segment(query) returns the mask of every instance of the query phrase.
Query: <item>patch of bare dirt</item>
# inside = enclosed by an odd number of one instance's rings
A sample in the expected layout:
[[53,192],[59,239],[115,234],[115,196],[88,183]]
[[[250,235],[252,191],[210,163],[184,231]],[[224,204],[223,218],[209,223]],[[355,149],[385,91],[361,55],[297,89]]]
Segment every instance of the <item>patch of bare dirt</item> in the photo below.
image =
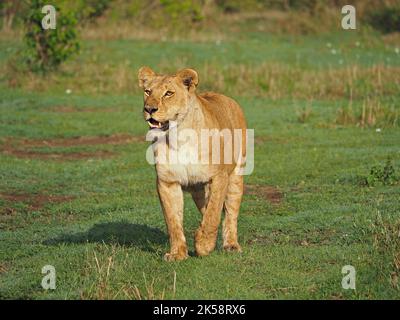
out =
[[54,152],[41,152],[37,150],[32,150],[32,148],[43,147],[70,147],[79,146],[102,145],[118,145],[136,142],[144,142],[145,138],[141,136],[134,136],[127,134],[114,134],[116,135],[104,136],[87,136],[68,138],[44,139],[15,139],[9,138],[3,140],[2,152],[5,154],[12,155],[19,158],[39,159],[66,160],[75,160],[95,158],[107,158],[116,154],[106,150],[93,151],[73,152],[66,153]]
[[63,113],[97,113],[95,112],[106,113],[117,112],[121,110],[117,108],[93,108],[89,107],[85,108],[78,108],[71,106],[56,106],[49,109],[48,110],[52,112]]
[[282,192],[277,188],[273,186],[263,185],[250,185],[246,184],[244,190],[244,194],[251,195],[255,195],[255,196],[266,200],[273,204],[279,205],[282,201],[284,196]]
[[108,158],[116,154],[114,152],[106,151],[84,152],[63,153],[41,152],[29,150],[7,149],[3,150],[4,154],[12,155],[19,158],[38,159],[46,159],[63,161],[68,160],[76,160],[98,158]]
[[[29,209],[33,211],[38,210],[42,208],[47,204],[52,203],[59,203],[71,201],[76,197],[72,196],[52,195],[36,194],[18,194],[4,193],[0,193],[0,198],[7,201],[12,202],[21,202],[29,204]],[[7,208],[6,209],[6,213],[8,209],[9,214],[14,214],[15,210],[11,208]]]
[[47,139],[33,140],[35,139],[23,139],[18,141],[19,144],[28,147],[65,147],[78,146],[97,145],[101,145],[108,144],[115,145],[126,144],[134,142],[140,142],[145,141],[144,137],[140,136],[134,136],[127,134],[114,134],[116,135],[104,136],[85,136],[69,138]]

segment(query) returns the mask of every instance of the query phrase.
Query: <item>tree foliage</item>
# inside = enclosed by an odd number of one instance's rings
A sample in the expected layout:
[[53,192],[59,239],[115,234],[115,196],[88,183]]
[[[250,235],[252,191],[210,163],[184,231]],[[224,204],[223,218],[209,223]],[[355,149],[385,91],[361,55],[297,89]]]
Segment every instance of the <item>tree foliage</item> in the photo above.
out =
[[384,33],[396,32],[400,32],[400,4],[392,6],[385,6],[374,10],[370,10],[367,16],[367,19],[372,26],[376,29]]
[[26,30],[25,39],[26,48],[23,54],[25,60],[31,71],[40,72],[47,72],[58,68],[61,63],[65,61],[71,56],[79,51],[79,42],[77,36],[77,28],[76,30],[77,20],[74,12],[63,11],[56,7],[57,12],[56,29],[50,29],[44,30],[42,27],[42,20],[44,16],[41,10],[46,3],[42,0],[31,0],[27,15],[24,21]]

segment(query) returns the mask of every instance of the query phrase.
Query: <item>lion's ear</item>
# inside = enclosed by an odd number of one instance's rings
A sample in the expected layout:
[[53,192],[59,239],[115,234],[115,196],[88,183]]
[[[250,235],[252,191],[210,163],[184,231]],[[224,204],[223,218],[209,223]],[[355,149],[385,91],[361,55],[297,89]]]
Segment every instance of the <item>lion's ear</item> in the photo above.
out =
[[193,91],[197,86],[199,82],[199,80],[198,75],[196,71],[192,69],[183,69],[176,74],[177,77],[181,78],[183,83],[188,89],[190,92],[191,88]]
[[150,68],[146,66],[144,66],[139,69],[138,74],[139,86],[140,88],[144,88],[146,83],[156,76],[156,73]]

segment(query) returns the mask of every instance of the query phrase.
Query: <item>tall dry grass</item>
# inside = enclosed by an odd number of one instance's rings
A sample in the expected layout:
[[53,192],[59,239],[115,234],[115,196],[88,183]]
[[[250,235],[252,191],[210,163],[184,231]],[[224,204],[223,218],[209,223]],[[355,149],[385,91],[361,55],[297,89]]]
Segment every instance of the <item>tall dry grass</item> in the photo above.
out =
[[372,225],[372,232],[374,248],[378,257],[390,257],[389,261],[385,259],[378,262],[383,265],[378,269],[383,271],[381,275],[386,278],[388,283],[390,283],[393,288],[400,290],[400,285],[399,281],[400,273],[400,220],[390,221],[386,218],[385,218],[378,212],[377,216]]
[[354,125],[360,127],[394,127],[399,126],[400,110],[393,105],[383,103],[376,98],[366,98],[359,107],[354,107],[351,102],[347,107],[340,107],[337,111],[335,122],[336,125],[352,126]]
[[148,278],[143,271],[142,278],[137,284],[126,278],[126,268],[133,262],[128,257],[123,248],[117,245],[109,245],[104,243],[95,250],[86,250],[86,259],[84,268],[85,284],[80,293],[80,298],[87,300],[111,300],[118,299],[141,300],[165,300],[167,293],[169,298],[174,298],[176,294],[176,288],[177,276],[174,270],[171,279],[171,285],[162,288],[157,282],[160,280],[153,277]]
[[[266,97],[271,99],[294,98],[310,100],[323,99],[363,99],[369,97],[379,97],[398,94],[400,90],[400,67],[381,65],[377,65],[370,67],[363,67],[359,65],[352,65],[340,68],[309,69],[280,63],[262,63],[258,65],[234,64],[230,63],[223,65],[217,63],[209,62],[196,67],[200,77],[199,91],[206,91],[210,90],[230,95]],[[24,89],[34,91],[61,90],[71,89],[74,93],[107,94],[140,94],[141,90],[137,85],[137,68],[132,66],[128,60],[114,65],[107,63],[102,64],[90,63],[81,64],[77,63],[64,66],[63,72],[49,75],[45,78],[31,73],[19,73],[11,68],[4,68],[9,87],[20,87]],[[160,72],[173,74],[179,69],[187,66],[188,61],[180,60],[169,62],[162,60],[156,70]]]

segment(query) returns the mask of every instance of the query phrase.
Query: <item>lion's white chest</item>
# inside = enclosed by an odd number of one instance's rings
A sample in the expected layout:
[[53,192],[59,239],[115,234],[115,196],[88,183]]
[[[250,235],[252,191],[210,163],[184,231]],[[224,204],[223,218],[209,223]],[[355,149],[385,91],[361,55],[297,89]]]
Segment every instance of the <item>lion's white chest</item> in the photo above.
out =
[[199,160],[197,145],[189,144],[180,145],[176,150],[172,150],[165,144],[159,144],[157,147],[158,154],[160,162],[156,164],[157,175],[163,180],[170,182],[177,182],[183,185],[195,184],[202,182],[207,182],[209,179],[209,172],[207,164],[201,164]]

